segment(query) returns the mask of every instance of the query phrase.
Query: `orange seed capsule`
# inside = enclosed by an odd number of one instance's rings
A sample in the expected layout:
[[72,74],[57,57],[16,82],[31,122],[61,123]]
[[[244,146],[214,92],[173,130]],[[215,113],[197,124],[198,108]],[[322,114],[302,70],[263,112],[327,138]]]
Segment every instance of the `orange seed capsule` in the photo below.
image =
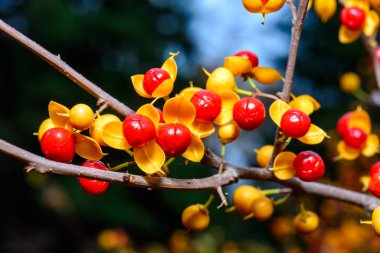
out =
[[232,121],[224,125],[219,126],[217,132],[219,140],[222,144],[227,144],[234,141],[235,140],[239,137],[240,132],[239,128],[235,122]]
[[183,211],[182,216],[182,222],[183,224],[188,230],[196,232],[200,232],[206,229],[208,226],[210,222],[209,212],[207,208],[204,205],[200,204],[194,204],[189,206]]
[[305,212],[301,212],[295,217],[294,221],[294,225],[297,232],[303,234],[308,234],[314,232],[318,227],[319,223],[319,219],[318,215],[311,211],[303,211]]

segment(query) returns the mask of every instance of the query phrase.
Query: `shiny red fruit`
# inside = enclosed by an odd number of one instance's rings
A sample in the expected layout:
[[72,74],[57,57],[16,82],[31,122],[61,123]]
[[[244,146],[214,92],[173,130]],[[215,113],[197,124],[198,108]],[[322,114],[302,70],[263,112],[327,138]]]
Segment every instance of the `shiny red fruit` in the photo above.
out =
[[367,135],[363,130],[359,128],[354,127],[352,128],[348,128],[348,130],[343,137],[343,140],[347,146],[348,146],[355,149],[360,149],[364,147],[366,142],[367,136]]
[[306,181],[313,181],[317,180],[323,176],[325,171],[325,167],[323,159],[315,152],[313,151],[304,151],[299,153],[296,157],[293,162],[293,166],[296,172],[296,176],[298,176],[301,180]]
[[299,138],[304,136],[308,131],[311,125],[311,122],[309,116],[305,113],[300,110],[296,109],[290,109],[284,113],[281,119],[280,126],[280,128],[283,134],[284,134],[288,137],[295,138]]
[[352,30],[361,30],[365,22],[366,16],[365,11],[357,7],[346,7],[341,10],[340,15],[340,19],[341,23],[349,29]]
[[154,68],[150,69],[145,73],[143,81],[143,87],[146,92],[150,95],[151,95],[162,82],[170,78],[170,76],[168,72],[162,69],[158,68]]
[[200,90],[194,94],[190,101],[192,102],[196,109],[196,119],[201,122],[211,122],[215,120],[221,112],[222,100],[220,96],[213,92],[208,90]]
[[348,131],[348,121],[352,114],[352,112],[348,112],[344,114],[339,118],[339,119],[337,123],[336,128],[338,133],[342,138]]
[[71,162],[75,154],[74,136],[71,132],[63,128],[51,128],[44,133],[41,139],[40,143],[42,151],[44,155],[47,159],[53,160],[58,162],[69,163]]
[[131,146],[134,147],[140,146],[156,138],[156,128],[152,120],[145,116],[138,114],[133,114],[126,117],[123,123],[123,129],[122,129],[124,137]]
[[374,56],[379,64],[380,62],[380,46],[377,46],[375,50],[374,51]]
[[373,164],[370,168],[369,174],[371,178],[377,173],[380,173],[380,162],[377,162]]
[[235,56],[239,56],[249,60],[251,62],[252,68],[257,67],[259,63],[259,60],[257,55],[249,51],[245,50],[241,51],[240,51],[235,54]]
[[377,197],[380,198],[380,173],[376,173],[372,176],[371,177],[369,185],[369,189],[372,194]]
[[[101,194],[105,192],[109,185],[109,182],[102,181],[93,179],[78,177],[79,182],[84,191],[88,193],[93,195],[97,195]],[[95,169],[106,170],[104,163],[100,161],[96,161],[86,160],[82,165],[82,166]]]
[[159,127],[157,131],[157,138],[156,140],[163,150],[166,156],[173,157],[179,156],[183,154],[191,143],[191,134],[188,128],[182,124],[178,123],[169,123],[171,124],[166,124]]
[[233,108],[233,117],[235,121],[241,129],[248,130],[253,130],[257,128],[262,124],[265,119],[266,113],[264,104],[259,100],[255,98],[251,97],[241,98],[238,102],[236,102]]

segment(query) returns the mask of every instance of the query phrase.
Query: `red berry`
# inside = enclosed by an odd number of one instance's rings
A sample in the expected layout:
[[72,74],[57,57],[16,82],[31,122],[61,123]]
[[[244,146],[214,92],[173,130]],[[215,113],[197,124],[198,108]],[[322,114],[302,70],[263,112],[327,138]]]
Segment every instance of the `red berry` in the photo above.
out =
[[44,133],[41,139],[40,143],[42,151],[46,158],[59,162],[67,163],[71,162],[74,156],[75,152],[74,138],[73,134],[69,131],[63,128],[51,128]]
[[296,109],[290,109],[284,113],[281,119],[280,126],[281,131],[288,137],[295,138],[299,138],[304,136],[308,131],[311,125],[311,122],[309,116],[305,113],[300,110]]
[[374,163],[370,168],[370,170],[369,174],[371,178],[372,178],[375,174],[380,172],[380,162],[378,162]]
[[257,67],[259,62],[259,60],[256,54],[253,53],[249,51],[243,50],[245,51],[240,51],[235,54],[235,56],[239,56],[249,60],[251,62],[252,68]]
[[371,177],[369,185],[369,189],[372,194],[377,197],[380,198],[380,173],[376,173],[372,176]]
[[352,112],[348,112],[346,113],[340,117],[337,123],[337,126],[336,126],[338,134],[342,137],[348,132],[348,121],[352,114]]
[[168,72],[160,68],[153,68],[151,69],[150,69],[145,73],[143,81],[143,87],[146,92],[150,95],[151,95],[162,82],[170,78],[170,76]]
[[161,147],[163,149],[166,156],[173,157],[179,156],[185,152],[191,142],[191,136],[190,132],[188,128],[182,124],[178,123],[172,123],[170,124],[166,124],[159,127],[157,133],[157,142]]
[[197,92],[196,92],[191,99],[191,101],[195,107],[196,109],[196,118],[198,121],[205,122],[212,122],[219,115],[221,111],[222,101],[221,97],[215,93],[209,90],[201,90]]
[[340,14],[340,19],[341,23],[349,29],[352,30],[359,30],[363,27],[366,17],[365,11],[357,7],[346,7],[344,8],[343,8]]
[[346,145],[352,148],[356,149],[360,149],[364,147],[366,142],[367,136],[367,135],[363,130],[359,128],[354,127],[352,128],[348,128],[348,130],[343,137],[343,139]]
[[[109,182],[102,181],[93,179],[78,177],[79,182],[84,191],[85,191],[90,194],[94,195],[98,195],[103,193],[104,192],[105,192],[109,185]],[[86,160],[82,165],[82,166],[95,169],[106,170],[104,163],[100,161],[96,161]]]
[[131,146],[134,147],[140,146],[156,138],[156,129],[154,124],[152,120],[145,116],[138,114],[133,114],[126,117],[123,123],[123,133],[124,137]]
[[323,176],[325,171],[325,166],[322,158],[316,153],[312,151],[304,151],[299,153],[296,157],[293,162],[293,166],[296,172],[296,176],[298,176],[301,180],[306,181],[313,181],[317,180]]
[[380,46],[377,46],[375,50],[374,51],[374,56],[375,56],[378,63],[380,63]]
[[259,100],[255,98],[251,97],[241,98],[238,102],[236,102],[233,108],[233,117],[235,121],[239,127],[245,130],[252,130],[258,128],[262,124],[265,119],[266,113],[264,104]]

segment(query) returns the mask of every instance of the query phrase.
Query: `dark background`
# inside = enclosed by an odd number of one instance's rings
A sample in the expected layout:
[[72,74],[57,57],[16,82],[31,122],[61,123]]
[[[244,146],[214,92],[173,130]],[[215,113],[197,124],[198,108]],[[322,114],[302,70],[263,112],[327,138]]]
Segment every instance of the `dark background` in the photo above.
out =
[[[177,7],[175,1],[99,1],[82,0],[58,1],[42,0],[38,1],[0,0],[0,18],[54,53],[58,55],[72,67],[134,110],[147,101],[137,96],[132,87],[130,76],[145,71],[153,66],[160,66],[170,51],[181,51],[182,62],[186,63],[185,69],[180,69],[175,88],[177,92],[193,79],[202,84],[206,78],[201,72],[196,52],[200,42],[195,43],[186,26],[192,19],[192,14]],[[44,176],[23,172],[24,164],[4,155],[0,155],[0,200],[0,252],[103,252],[96,244],[96,236],[105,229],[120,228],[127,232],[137,252],[163,252],[173,231],[182,228],[180,217],[185,206],[198,202],[205,203],[210,192],[180,192],[161,190],[150,190],[111,185],[105,194],[98,196],[90,196],[83,192],[75,178],[52,175]],[[53,100],[70,107],[78,103],[85,103],[96,109],[96,100],[37,57],[4,35],[0,35],[0,128],[1,138],[37,154],[41,154],[39,143],[33,133],[37,131],[41,121],[48,117],[47,108],[49,101]],[[338,84],[339,75],[346,71],[358,71],[364,81],[364,89],[369,90],[375,88],[372,72],[365,52],[360,42],[341,46],[337,40],[338,20],[337,15],[324,26],[320,23],[314,12],[309,11],[300,46],[294,89],[295,94],[311,93],[322,105],[322,109],[311,120],[334,135],[335,120],[344,112],[355,108],[358,102],[352,95],[340,92]],[[218,200],[211,207],[211,228],[202,235],[189,234],[203,245],[215,245],[216,250],[225,241],[233,240],[239,243],[248,240],[260,252],[287,252],[283,245],[272,237],[268,226],[269,222],[244,221],[236,214],[227,214],[222,210],[217,210]],[[203,177],[214,173],[206,168],[196,165],[183,166],[183,160],[178,159],[171,168],[170,177],[187,178]],[[239,144],[227,153],[227,160],[240,153],[251,154],[244,162],[255,166],[255,159],[250,148]],[[261,140],[255,146],[273,142],[273,124],[268,120],[269,130],[257,130]],[[295,200],[290,200],[288,204],[278,208],[275,215],[286,213],[293,215],[298,211]],[[328,167],[334,167],[330,154],[326,154],[333,144],[310,147],[325,155]],[[115,165],[125,161],[128,157],[118,152],[113,156],[105,157],[105,162]],[[277,40],[276,32],[289,33],[290,23],[288,19],[274,29],[272,40]],[[271,64],[284,73],[287,58],[279,58]],[[340,179],[337,170],[329,170],[326,177],[333,180]],[[306,147],[294,141],[289,148],[296,152]],[[210,147],[218,152],[218,144],[210,138]],[[313,207],[319,206],[321,200],[310,198]],[[359,167],[367,167],[369,160],[359,162]],[[295,244],[305,245],[303,240],[296,238]],[[241,50],[229,45],[231,52]],[[205,246],[203,252],[215,252]],[[260,40],[259,38],[251,43],[267,43]],[[273,186],[255,182],[265,188]],[[74,163],[78,164],[83,161],[76,157]],[[139,173],[136,168],[130,168],[130,172]],[[367,107],[372,113],[377,108]],[[289,40],[277,42],[288,44]],[[214,63],[215,67],[223,63]],[[271,54],[271,49],[264,53]],[[250,247],[246,246],[247,253]]]

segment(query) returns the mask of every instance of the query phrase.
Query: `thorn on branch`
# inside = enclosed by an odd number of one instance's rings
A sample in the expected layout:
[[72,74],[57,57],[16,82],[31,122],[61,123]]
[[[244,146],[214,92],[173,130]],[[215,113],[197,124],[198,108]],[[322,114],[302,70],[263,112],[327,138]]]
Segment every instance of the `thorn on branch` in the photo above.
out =
[[107,101],[104,99],[100,97],[97,101],[96,105],[100,107],[99,108],[96,112],[98,113],[96,114],[101,114],[108,106]]
[[220,196],[221,200],[221,204],[217,207],[218,209],[222,207],[224,204],[224,206],[228,206],[228,203],[224,193],[223,192],[222,188],[223,187],[219,186],[217,188],[218,195]]
[[36,165],[32,163],[29,164],[24,167],[24,170],[28,173],[34,170],[36,170]]
[[130,174],[126,172],[127,173],[124,173],[123,177],[123,181],[127,183],[134,183],[136,182],[136,178],[132,175],[130,175]]

